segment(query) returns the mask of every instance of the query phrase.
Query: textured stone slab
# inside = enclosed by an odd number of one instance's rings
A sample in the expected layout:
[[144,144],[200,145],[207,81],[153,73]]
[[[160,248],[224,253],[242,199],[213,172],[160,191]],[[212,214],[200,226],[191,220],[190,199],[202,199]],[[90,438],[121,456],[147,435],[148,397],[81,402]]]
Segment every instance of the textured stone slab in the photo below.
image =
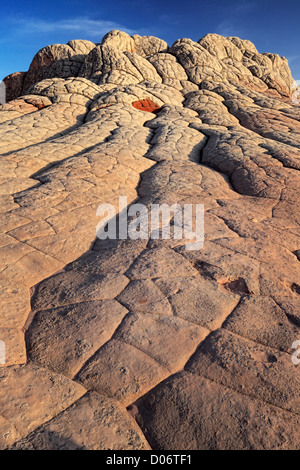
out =
[[158,249],[144,251],[126,274],[132,279],[146,279],[167,276],[171,276],[172,277],[180,275],[185,276],[195,276],[197,272],[183,257],[171,250],[162,248]]
[[190,322],[200,325],[212,330],[218,328],[237,305],[239,301],[240,297],[234,293],[229,292],[217,283],[199,276],[194,278],[179,277],[175,279],[158,279],[154,282],[167,297],[175,315]]
[[80,399],[58,416],[48,422],[26,437],[15,444],[12,448],[15,450],[112,450],[149,450],[150,448],[144,436],[134,421],[127,412],[124,407],[114,400],[102,396],[95,393],[89,393]]
[[0,449],[3,450],[7,449],[9,447],[20,438],[20,435],[14,425],[1,416],[0,417]]
[[30,294],[28,288],[12,279],[12,280],[7,279],[5,274],[0,274],[0,278],[1,282],[0,287],[0,328],[14,328],[23,326],[30,310]]
[[247,450],[280,450],[289,449],[300,450],[299,429],[299,416],[295,415],[254,399],[248,397],[203,378],[185,372],[173,376],[148,394],[135,404],[138,409],[137,421],[146,436],[152,448],[167,450]]
[[292,344],[300,335],[300,326],[293,322],[292,313],[289,317],[284,309],[285,303],[281,309],[281,302],[278,306],[273,300],[267,297],[254,297],[244,298],[238,306],[225,322],[223,327],[239,335],[270,347],[290,353],[292,352]]
[[130,345],[114,339],[112,339],[101,348],[76,376],[76,380],[79,380],[86,388],[108,396],[114,397],[123,404],[128,405],[144,394],[160,382],[165,378],[170,375],[169,371],[163,366],[143,352]]
[[62,272],[57,274],[43,283],[43,282],[36,288],[32,303],[33,310],[44,310],[55,307],[73,304],[80,302],[114,299],[125,288],[129,281],[126,277],[120,274],[97,275],[96,273],[90,273]]
[[67,408],[86,392],[83,387],[60,375],[52,373],[35,365],[28,365],[24,366],[13,366],[0,369],[0,415],[15,427],[22,436],[26,436],[29,432],[33,430],[43,423],[48,421],[63,410]]
[[172,315],[172,308],[167,298],[150,278],[145,280],[137,280],[131,281],[121,294],[118,296],[118,300],[130,310],[130,311],[157,314]]
[[186,366],[186,370],[208,378],[216,382],[231,388],[245,395],[255,397],[281,408],[300,414],[300,370],[293,364],[291,355],[258,344],[224,330],[218,330],[210,335],[197,351]]
[[168,369],[171,373],[181,370],[198,345],[205,339],[209,332],[207,329],[201,327],[182,320],[177,317],[171,317],[162,315],[144,314],[135,314],[126,317],[117,332],[115,338],[125,342],[144,352]]
[[30,360],[72,378],[92,355],[109,340],[128,311],[115,300],[110,301],[84,301],[80,303],[37,312],[26,334],[27,349]]

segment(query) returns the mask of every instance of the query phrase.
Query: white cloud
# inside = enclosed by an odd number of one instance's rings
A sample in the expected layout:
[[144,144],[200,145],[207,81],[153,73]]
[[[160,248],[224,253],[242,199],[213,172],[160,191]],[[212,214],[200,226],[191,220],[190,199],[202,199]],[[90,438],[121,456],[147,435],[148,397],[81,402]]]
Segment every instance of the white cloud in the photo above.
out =
[[247,13],[253,10],[257,7],[257,3],[256,2],[248,1],[242,1],[233,7],[234,12],[239,14],[240,13]]
[[258,6],[257,2],[244,0],[239,2],[231,7],[224,3],[222,9],[224,20],[216,26],[215,32],[221,35],[226,37],[231,36],[239,36],[237,37],[247,36],[245,28],[247,28],[247,15],[255,10]]
[[243,32],[240,27],[236,26],[235,22],[231,20],[225,20],[222,22],[216,27],[215,32],[218,34],[226,37],[231,36],[244,36]]
[[130,29],[125,26],[112,21],[102,20],[95,20],[88,17],[74,17],[76,18],[64,19],[55,21],[39,19],[40,18],[15,18],[10,20],[10,23],[18,34],[36,34],[49,33],[67,31],[92,38],[100,38],[108,32],[114,29],[120,30],[126,32],[131,35],[137,32]]
[[300,55],[295,55],[293,56],[288,56],[287,59],[289,63],[294,62],[294,61],[299,59],[300,57]]

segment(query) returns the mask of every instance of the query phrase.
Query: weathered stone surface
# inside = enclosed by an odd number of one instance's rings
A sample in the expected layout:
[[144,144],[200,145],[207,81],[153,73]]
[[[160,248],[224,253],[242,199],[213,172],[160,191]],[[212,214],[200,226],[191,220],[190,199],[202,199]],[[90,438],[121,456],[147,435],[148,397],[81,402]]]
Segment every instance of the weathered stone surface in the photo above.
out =
[[151,312],[151,314],[155,314],[172,315],[172,308],[170,303],[167,298],[151,279],[143,279],[141,280],[132,280],[129,284],[117,298],[117,299],[131,311],[145,313]]
[[202,325],[210,329],[215,329],[222,324],[224,320],[236,306],[239,300],[239,296],[219,286],[219,284],[210,280],[204,279],[200,277],[192,278],[178,277],[175,279],[156,279],[155,284],[167,297],[175,316],[186,320],[196,324]]
[[85,393],[84,388],[61,375],[52,373],[35,365],[29,364],[25,366],[11,366],[4,369],[0,369],[1,386],[0,391],[0,415],[11,424],[15,426],[21,436],[25,436],[33,430],[43,423],[48,421],[72,404]]
[[0,427],[1,431],[0,438],[0,450],[4,450],[8,448],[12,445],[18,440],[20,439],[20,436],[15,426],[1,416],[0,419]]
[[138,109],[142,111],[155,113],[156,112],[161,108],[150,100],[148,99],[146,99],[144,100],[135,101],[131,104],[137,109]]
[[[299,449],[299,366],[295,362],[299,337],[300,247],[299,189],[300,185],[300,108],[295,96],[299,93],[284,57],[268,53],[260,54],[250,41],[210,34],[197,41],[178,39],[170,48],[162,39],[111,30],[99,44],[80,39],[45,47],[35,55],[28,71],[5,77],[8,102],[0,107],[0,284],[0,345],[5,347],[5,362],[1,353],[0,422],[0,448],[41,449],[149,449],[146,437],[154,449]],[[143,232],[137,230],[140,215],[130,212],[127,223],[135,239],[95,239],[102,217],[96,208],[103,203],[115,207],[117,227],[125,212],[120,213],[119,196],[126,197],[130,211],[134,201],[151,211],[152,205],[204,205],[204,246],[187,250],[188,233],[175,237],[173,211],[160,220],[155,239],[150,227]],[[162,236],[169,227],[170,237]]]
[[234,311],[226,320],[223,327],[243,337],[248,338],[263,345],[272,347],[288,353],[292,353],[292,347],[293,339],[299,337],[300,333],[300,323],[293,319],[292,314],[288,315],[288,308],[285,308],[285,301],[276,303],[273,299],[267,297],[254,296],[252,297],[245,297]]
[[223,330],[217,330],[208,337],[186,366],[186,370],[207,378],[243,394],[261,399],[266,402],[295,413],[300,414],[300,399],[299,395],[300,379],[299,370],[295,368],[288,354],[258,344]]
[[[29,360],[35,362],[72,378],[92,355],[110,339],[128,311],[114,300],[110,301],[86,301],[65,307],[56,308],[37,312],[26,336],[26,341],[29,352]],[[54,337],[50,344],[49,337]]]
[[113,400],[95,393],[87,394],[58,416],[38,428],[27,437],[17,442],[13,447],[14,450],[112,450],[149,450],[150,448],[144,436],[134,421],[128,414],[125,408],[117,402]]
[[203,378],[183,372],[173,376],[141,399],[134,405],[138,408],[137,420],[145,434],[152,448],[168,450],[191,450],[195,449],[204,450],[231,450],[254,449],[267,450],[290,449],[299,450],[300,446],[299,433],[299,416],[283,411],[276,407],[241,394]]
[[114,339],[104,345],[83,368],[75,378],[88,389],[115,398],[123,404],[128,405],[144,394],[171,374],[168,369],[142,351],[122,341]]
[[159,249],[145,250],[126,273],[130,279],[147,279],[159,277],[171,277],[180,275],[183,276],[197,276],[197,271],[183,258],[172,250],[165,248],[157,248]]
[[168,44],[164,41],[160,39],[153,36],[141,36],[136,34],[132,36],[134,43],[135,52],[142,57],[146,57],[154,55],[156,53],[162,53],[168,50]]
[[30,293],[27,286],[13,279],[7,279],[3,273],[0,273],[1,284],[0,291],[0,300],[1,298],[0,309],[1,318],[0,327],[3,328],[15,328],[23,326],[27,318],[30,311]]
[[75,273],[70,273],[61,272],[51,278],[49,282],[39,284],[32,299],[32,306],[33,310],[44,310],[57,307],[84,302],[114,299],[118,294],[124,290],[129,281],[123,274],[109,274],[106,276],[93,274]]
[[183,321],[179,318],[160,315],[146,314],[133,314],[125,318],[114,337],[131,345],[144,352],[164,366],[173,373],[182,369],[196,347],[209,333],[207,329],[186,321]]
[[4,82],[6,87],[6,100],[9,101],[13,100],[19,97],[22,93],[23,86],[25,75],[26,77],[26,72],[16,72],[12,74],[11,74],[4,78]]

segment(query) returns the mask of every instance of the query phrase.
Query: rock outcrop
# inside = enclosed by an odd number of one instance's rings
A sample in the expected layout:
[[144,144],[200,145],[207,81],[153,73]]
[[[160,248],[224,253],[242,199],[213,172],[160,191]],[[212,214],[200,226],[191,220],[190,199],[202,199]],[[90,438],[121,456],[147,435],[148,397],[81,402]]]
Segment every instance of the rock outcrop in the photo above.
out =
[[[300,108],[295,99],[295,85],[286,59],[275,54],[260,54],[250,41],[209,34],[197,42],[181,38],[170,47],[161,39],[112,31],[98,44],[79,40],[48,46],[37,53],[27,72],[9,75],[5,80],[9,101],[0,107],[1,190],[0,201],[1,236],[0,339],[6,347],[6,359],[0,370],[0,448],[5,449],[185,449],[300,449],[300,366],[292,362],[293,344],[300,339],[300,196]],[[186,239],[96,239],[97,207],[107,202],[117,207],[120,195],[149,208],[154,204],[204,204],[205,213],[205,241],[202,249],[186,250]]]

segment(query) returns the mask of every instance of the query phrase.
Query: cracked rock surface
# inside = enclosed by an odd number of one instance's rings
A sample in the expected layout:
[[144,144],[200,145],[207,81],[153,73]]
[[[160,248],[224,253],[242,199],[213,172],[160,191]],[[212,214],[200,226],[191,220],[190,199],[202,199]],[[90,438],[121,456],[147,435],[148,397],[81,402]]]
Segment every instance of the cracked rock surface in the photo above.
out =
[[[209,34],[197,42],[179,38],[170,48],[162,39],[110,31],[98,45],[81,39],[45,47],[35,55],[28,72],[16,73],[5,78],[8,102],[0,107],[0,301],[0,339],[6,345],[6,360],[0,369],[0,449],[111,449],[115,450],[272,449],[300,449],[300,366],[292,363],[293,343],[300,339],[300,175],[300,106],[293,101],[294,83],[286,59],[270,53],[260,54],[250,41]],[[102,240],[96,238],[97,206],[110,203],[118,210],[119,196],[126,196],[128,207],[135,201],[149,208],[154,204],[203,204],[205,213],[205,237],[203,249],[186,250],[187,239],[161,238]]]

